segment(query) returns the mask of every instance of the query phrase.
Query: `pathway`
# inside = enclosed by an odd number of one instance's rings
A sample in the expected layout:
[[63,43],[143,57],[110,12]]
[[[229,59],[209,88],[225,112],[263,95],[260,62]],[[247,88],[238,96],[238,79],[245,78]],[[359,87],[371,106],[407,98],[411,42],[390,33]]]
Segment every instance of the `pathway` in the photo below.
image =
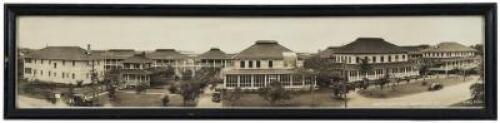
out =
[[370,98],[362,96],[356,93],[349,93],[348,97],[350,98],[348,105],[348,107],[353,108],[447,108],[451,105],[468,99],[470,98],[470,93],[469,89],[470,85],[476,82],[479,77],[476,76],[466,82],[451,86],[447,86],[440,90],[436,91],[430,91],[411,95],[400,97],[383,99],[381,98]]

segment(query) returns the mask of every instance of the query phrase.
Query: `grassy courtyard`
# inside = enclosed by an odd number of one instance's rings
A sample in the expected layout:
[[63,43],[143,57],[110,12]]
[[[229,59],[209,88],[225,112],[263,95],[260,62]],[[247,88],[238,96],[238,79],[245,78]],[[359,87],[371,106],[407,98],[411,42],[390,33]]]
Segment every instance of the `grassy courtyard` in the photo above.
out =
[[[163,98],[165,94],[154,93],[154,92],[158,92],[158,90],[149,90],[145,92],[147,93],[139,93],[139,94],[132,91],[120,91],[116,92],[116,98],[112,100],[110,100],[110,102],[113,107],[162,107],[162,98]],[[169,98],[170,102],[168,103],[170,108],[171,107],[179,107],[183,106],[182,98],[180,95],[176,94],[169,94]]]
[[319,89],[321,90],[316,90],[312,95],[309,92],[295,93],[291,95],[291,99],[287,100],[283,100],[278,102],[274,105],[271,105],[265,100],[257,94],[253,93],[246,93],[242,94],[241,98],[232,106],[228,103],[223,101],[223,103],[224,107],[340,107],[344,105],[344,104],[343,100],[339,100],[331,98],[329,95],[331,93],[329,90],[325,89]]
[[[374,98],[391,98],[414,94],[418,93],[427,92],[429,87],[429,84],[425,85],[422,85],[423,81],[422,79],[417,80],[410,83],[402,82],[398,84],[397,83],[394,87],[390,87],[395,83],[388,84],[383,88],[385,89],[380,89],[378,85],[371,85],[373,86],[367,89],[357,91],[357,93],[365,97]],[[462,76],[451,75],[448,77],[443,77],[428,79],[425,80],[428,83],[436,82],[443,85],[444,88],[454,85],[466,82],[467,81],[471,79],[467,77],[466,81],[464,81]]]

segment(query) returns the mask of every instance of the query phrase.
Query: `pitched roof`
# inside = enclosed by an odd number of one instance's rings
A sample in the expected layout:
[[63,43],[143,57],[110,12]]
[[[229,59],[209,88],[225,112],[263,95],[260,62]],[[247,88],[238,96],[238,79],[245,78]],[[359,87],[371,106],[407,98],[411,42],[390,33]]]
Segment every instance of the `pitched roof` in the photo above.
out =
[[443,42],[434,47],[428,48],[423,50],[423,52],[450,52],[467,51],[476,51],[475,49],[465,46],[456,42]]
[[362,37],[355,40],[355,41],[341,47],[337,49],[335,53],[340,54],[389,54],[403,53],[407,52],[403,50],[398,46],[388,42],[381,38],[368,38]]
[[145,53],[143,52],[144,53],[136,54],[124,60],[123,63],[150,63],[154,62],[150,59],[145,57]]
[[233,55],[233,59],[283,59],[283,53],[288,52],[293,52],[293,51],[281,45],[276,41],[272,40],[257,40],[255,44],[244,50],[234,56]]
[[410,46],[400,46],[402,49],[408,52],[417,52],[421,51],[430,47],[429,45],[414,45]]
[[125,59],[134,55],[135,53],[136,52],[132,49],[109,49],[111,50],[107,50],[103,55],[104,55],[106,59]]
[[228,54],[227,54],[219,49],[220,48],[211,48],[210,50],[204,53],[197,56],[197,59],[231,59],[232,55]]
[[329,57],[337,51],[340,47],[332,46],[331,46],[326,49],[322,51],[321,51],[318,53],[320,57],[325,58]]
[[186,59],[189,57],[186,55],[182,54],[178,52],[174,49],[156,49],[155,51],[150,53],[146,54],[146,57],[152,59],[168,59],[172,60],[179,59]]
[[28,58],[45,59],[49,59],[68,60],[85,60],[92,59],[89,54],[88,56],[86,50],[81,48],[82,47],[74,46],[48,46],[42,49],[38,50],[37,50],[31,53],[26,56]]

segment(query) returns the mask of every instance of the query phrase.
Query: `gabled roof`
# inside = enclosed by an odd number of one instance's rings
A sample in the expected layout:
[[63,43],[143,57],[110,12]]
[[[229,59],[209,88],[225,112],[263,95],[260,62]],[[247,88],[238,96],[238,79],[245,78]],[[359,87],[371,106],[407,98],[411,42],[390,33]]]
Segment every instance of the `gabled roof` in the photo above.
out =
[[456,42],[444,42],[437,45],[437,46],[422,50],[424,51],[422,52],[451,52],[468,51],[473,51],[473,52],[477,51],[477,50],[463,45]]
[[204,53],[197,56],[197,59],[231,59],[232,55],[228,54],[227,54],[219,49],[220,48],[211,48],[210,50]]
[[183,59],[187,59],[188,57],[189,56],[180,53],[173,49],[156,49],[155,51],[150,53],[146,54],[146,57],[150,59],[167,59],[172,60]]
[[388,42],[381,38],[371,38],[361,37],[350,43],[339,48],[334,52],[337,54],[390,54],[407,53],[398,46]]
[[27,58],[46,59],[68,60],[86,60],[93,59],[89,56],[91,55],[87,55],[87,51],[84,49],[80,47],[76,46],[48,46],[44,48],[39,50],[34,51],[26,56]]
[[288,52],[293,52],[293,51],[281,45],[276,41],[272,40],[260,40],[255,42],[255,44],[244,50],[234,56],[233,55],[233,59],[283,59],[283,53]]
[[103,55],[104,55],[106,59],[125,59],[134,55],[135,53],[136,52],[132,49],[109,49],[111,50],[107,50]]
[[123,63],[151,63],[154,61],[148,58],[146,58],[144,51],[143,53],[137,54],[134,55],[124,60]]

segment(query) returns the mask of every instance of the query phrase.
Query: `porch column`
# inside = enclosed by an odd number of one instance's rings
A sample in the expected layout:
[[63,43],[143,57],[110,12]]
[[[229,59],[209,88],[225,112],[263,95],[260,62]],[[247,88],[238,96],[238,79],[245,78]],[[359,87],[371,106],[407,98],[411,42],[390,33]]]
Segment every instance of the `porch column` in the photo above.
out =
[[253,85],[255,84],[254,80],[255,82],[254,75],[251,75],[251,86],[252,88],[256,86]]
[[268,75],[266,74],[264,74],[264,87],[267,87],[268,81]]
[[227,86],[226,87],[227,81],[227,77],[226,76],[228,75],[224,75],[223,78],[223,87],[226,88]]
[[237,75],[237,86],[235,87],[240,87],[240,79],[241,75]]
[[290,86],[294,86],[293,85],[292,81],[293,77],[290,73],[288,76],[289,76],[289,80]]

